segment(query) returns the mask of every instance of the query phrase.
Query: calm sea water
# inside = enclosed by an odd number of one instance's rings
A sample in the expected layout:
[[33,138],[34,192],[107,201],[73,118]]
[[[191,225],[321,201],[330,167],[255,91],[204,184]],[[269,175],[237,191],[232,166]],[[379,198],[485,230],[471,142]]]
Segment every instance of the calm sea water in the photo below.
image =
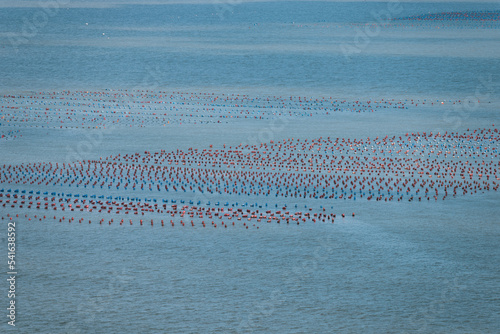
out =
[[[387,203],[349,202],[331,203],[340,212],[356,211],[356,217],[330,225],[264,225],[260,230],[144,227],[50,222],[39,223],[18,218],[18,314],[16,330],[23,333],[330,333],[335,332],[358,333],[498,333],[500,308],[499,195],[489,194],[429,203]],[[109,8],[61,8],[20,43],[17,39],[42,9],[38,8],[0,8],[0,91],[126,88],[238,91],[258,93],[323,94],[347,97],[417,96],[423,98],[473,96],[485,78],[491,81],[487,99],[498,100],[500,64],[500,30],[495,24],[473,23],[462,25],[433,22],[418,26],[405,25],[384,28],[365,44],[355,44],[356,33],[375,20],[374,14],[388,9],[386,3],[267,2],[219,5],[120,6]],[[499,10],[500,5],[492,3],[401,3],[401,17],[442,11]],[[206,141],[206,133],[192,130],[178,137],[179,147]],[[30,137],[30,143],[16,142],[19,154],[28,157],[36,150],[36,134]],[[499,120],[497,109],[481,110],[482,120],[468,119],[482,125]],[[375,132],[367,115],[361,125],[349,127],[361,137]],[[175,149],[175,138],[166,135],[151,142],[156,149],[164,138],[167,149]],[[225,137],[213,141],[239,143],[238,132],[234,129]],[[419,130],[430,125],[428,120],[413,115],[412,124]],[[142,132],[133,149],[148,149],[146,133]],[[340,46],[356,46],[361,52],[347,57]],[[310,136],[330,135],[329,130],[318,126],[309,132]],[[2,284],[1,305],[7,305],[6,284]],[[126,138],[120,137],[117,153],[124,151]],[[6,259],[6,247],[1,247],[0,260]],[[398,127],[406,130],[411,124],[403,125],[399,115]],[[389,133],[390,116],[382,129]],[[1,331],[11,329],[3,319]],[[104,154],[116,154],[109,145]],[[47,149],[52,160],[58,153]],[[5,246],[5,230],[0,235]]]
[[[339,96],[382,95],[400,95],[454,96],[473,93],[482,75],[500,73],[498,54],[500,50],[498,22],[487,29],[484,22],[473,22],[464,27],[448,27],[449,23],[427,23],[421,28],[410,27],[415,22],[380,30],[373,28],[368,39],[356,38],[358,31],[365,31],[363,24],[377,23],[377,16],[385,23],[386,19],[435,12],[500,10],[500,5],[492,3],[453,3],[441,4],[401,3],[391,12],[386,2],[331,3],[319,2],[275,2],[232,4],[220,0],[221,5],[126,6],[100,9],[85,8],[59,9],[50,12],[53,16],[44,15],[40,8],[2,8],[0,15],[1,67],[0,90],[130,87],[227,89],[295,91],[305,93],[323,92]],[[347,58],[343,49],[360,51]]]
[[401,205],[365,205],[355,209],[361,218],[329,225],[316,224],[307,226],[275,225],[262,226],[262,230],[179,228],[82,224],[22,222],[19,229],[19,327],[24,332],[88,332],[245,333],[249,332],[306,333],[357,332],[494,333],[498,325],[498,212],[493,203],[479,203],[473,211],[465,200],[456,202],[432,203],[421,206],[403,205],[407,218],[401,215]]

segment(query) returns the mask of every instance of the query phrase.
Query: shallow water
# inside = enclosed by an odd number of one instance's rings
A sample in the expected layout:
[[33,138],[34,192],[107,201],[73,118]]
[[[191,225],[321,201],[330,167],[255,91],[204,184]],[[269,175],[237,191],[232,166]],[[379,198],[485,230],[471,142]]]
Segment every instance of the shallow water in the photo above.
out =
[[[42,328],[61,329],[103,332],[113,331],[226,332],[304,332],[312,329],[317,332],[345,331],[430,332],[493,332],[497,322],[495,300],[499,274],[497,244],[499,229],[496,218],[499,212],[494,204],[476,200],[475,210],[466,209],[466,203],[403,205],[407,216],[402,218],[400,205],[361,205],[357,211],[360,219],[348,219],[328,225],[320,224],[306,226],[266,225],[254,232],[242,229],[213,229],[134,226],[105,226],[71,223],[19,223],[20,268],[19,287],[20,326],[27,332]],[[498,195],[490,200],[498,202]]]
[[[493,333],[499,330],[499,194],[495,191],[435,201],[409,202],[388,202],[250,197],[222,195],[212,197],[173,193],[152,195],[146,191],[132,193],[88,188],[87,194],[178,199],[241,203],[245,201],[266,207],[330,208],[332,212],[348,216],[333,223],[279,224],[260,223],[258,227],[203,228],[195,218],[196,227],[160,225],[155,215],[155,225],[123,224],[107,224],[109,215],[84,212],[74,214],[85,222],[33,219],[34,210],[1,208],[2,244],[6,245],[6,213],[17,221],[17,330],[23,333],[45,332],[58,333],[162,332],[173,333],[321,333],[342,332]],[[2,120],[0,132],[20,131],[0,142],[0,165],[34,162],[66,162],[82,143],[93,143],[79,153],[82,160],[151,151],[230,146],[290,138],[402,136],[407,132],[456,132],[498,126],[500,55],[500,30],[497,22],[402,24],[385,27],[354,55],[347,58],[340,47],[354,42],[357,31],[374,22],[373,12],[387,9],[387,3],[356,3],[290,2],[285,5],[272,2],[230,5],[228,12],[214,5],[128,6],[108,8],[62,8],[16,51],[8,36],[21,32],[24,17],[30,20],[40,8],[2,8],[0,12],[0,93],[5,94],[28,91],[130,89],[211,93],[246,93],[252,96],[332,96],[351,101],[381,99],[432,101],[437,105],[410,105],[408,109],[384,109],[364,113],[342,112],[308,115],[300,109],[291,117],[249,107],[251,116],[260,113],[265,119],[225,119],[220,123],[200,124],[200,118],[173,116],[168,126],[152,121],[143,127],[106,123],[109,131],[75,127],[76,122],[52,120],[44,128]],[[402,3],[401,17],[435,12],[473,10],[500,10],[498,3]],[[68,188],[42,185],[31,190],[67,192]],[[222,105],[227,110],[215,115],[240,115],[232,105]],[[456,109],[454,101],[481,101],[467,106]],[[11,111],[2,100],[1,116],[9,119]],[[1,294],[2,305],[8,304],[6,283]],[[150,114],[141,113],[136,120],[149,120]],[[0,258],[6,259],[6,247],[1,247]],[[132,112],[143,112],[137,102]],[[1,330],[12,329],[2,320]],[[2,183],[1,188],[18,187]],[[272,127],[278,119],[283,126]]]
[[[247,3],[219,7],[212,5],[129,6],[99,9],[89,8],[60,9],[42,25],[28,35],[23,33],[23,22],[32,20],[42,9],[6,8],[2,10],[0,33],[2,41],[0,72],[4,74],[0,82],[0,89],[9,91],[23,89],[96,89],[129,87],[177,89],[199,87],[206,88],[247,89],[285,91],[295,90],[301,94],[322,93],[343,97],[413,95],[461,97],[474,94],[481,76],[500,72],[498,57],[500,33],[498,22],[491,23],[492,28],[484,28],[485,22],[474,22],[465,27],[447,26],[446,22],[429,23],[422,27],[412,27],[413,22],[373,30],[366,39],[354,39],[359,31],[366,31],[364,25],[377,23],[376,17],[393,18],[432,12],[468,10],[500,10],[499,4],[490,3],[457,3],[439,4],[401,3],[392,13],[383,2],[358,3],[290,2],[284,7],[278,2],[263,3]],[[345,55],[343,49],[357,48],[359,52]]]

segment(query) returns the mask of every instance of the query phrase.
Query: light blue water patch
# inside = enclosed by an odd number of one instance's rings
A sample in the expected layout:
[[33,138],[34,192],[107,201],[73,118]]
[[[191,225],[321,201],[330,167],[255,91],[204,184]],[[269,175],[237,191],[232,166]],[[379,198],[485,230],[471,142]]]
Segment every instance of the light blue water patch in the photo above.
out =
[[[337,218],[334,224],[261,224],[259,229],[165,226],[105,224],[51,221],[26,221],[23,210],[18,211],[18,329],[23,333],[133,333],[146,332],[189,333],[380,333],[418,332],[491,333],[499,330],[499,198],[497,193],[435,202],[392,203],[340,202],[324,204],[348,215],[345,220]],[[365,43],[356,43],[356,34],[377,21],[372,13],[387,10],[387,3],[261,2],[220,7],[209,5],[121,6],[110,8],[60,8],[34,31],[27,30],[40,8],[1,8],[0,13],[0,91],[37,90],[147,88],[154,90],[250,90],[257,95],[279,91],[294,95],[361,96],[373,99],[407,96],[430,97],[478,97],[477,91],[492,100],[498,100],[500,64],[499,31],[494,23],[440,23],[383,27]],[[413,131],[464,130],[471,124],[486,128],[498,118],[496,104],[484,104],[475,112],[468,113],[456,123],[436,113],[432,118],[429,111],[381,111],[365,115],[349,115],[326,121],[293,122],[272,138],[365,137]],[[215,127],[183,125],[156,132],[153,143],[150,129],[124,131],[106,138],[106,145],[88,153],[88,158],[163,149],[172,150],[202,145],[236,145],[259,132],[262,123]],[[13,141],[2,145],[11,151],[0,158],[1,163],[23,163],[29,161],[63,161],[68,149],[85,133],[29,128],[22,134],[31,141]],[[400,17],[452,11],[500,10],[497,3],[402,3]],[[0,259],[6,261],[6,220],[2,220]],[[347,57],[340,46],[350,45],[360,51]],[[6,293],[2,293],[1,305],[7,305]]]
[[[464,27],[446,27],[442,29],[386,27],[374,19],[374,13],[388,12],[387,3],[342,3],[302,2],[270,3],[247,3],[231,6],[231,11],[220,17],[215,5],[126,6],[115,8],[80,8],[60,9],[45,21],[39,21],[40,28],[28,29],[42,9],[6,8],[2,10],[0,31],[2,43],[0,69],[0,89],[7,90],[126,87],[236,87],[257,89],[267,87],[299,87],[310,92],[321,90],[339,94],[427,94],[473,94],[481,76],[500,72],[498,53],[499,30],[482,28],[480,24]],[[433,12],[468,10],[496,10],[499,5],[479,3],[420,4],[400,3],[402,17]],[[376,27],[369,31],[364,25],[374,23]],[[472,41],[476,45],[464,49],[463,45]],[[356,35],[365,31],[362,37]]]
[[[264,224],[259,231],[234,228],[221,229],[194,227],[128,226],[48,222],[20,221],[18,234],[19,260],[19,304],[23,311],[18,323],[28,332],[41,328],[55,332],[103,332],[114,330],[133,332],[138,330],[178,332],[300,332],[312,330],[316,332],[347,331],[432,332],[444,329],[456,332],[482,331],[491,332],[498,321],[495,304],[498,269],[494,264],[499,254],[494,252],[499,230],[489,215],[480,222],[474,220],[475,213],[452,203],[428,204],[424,221],[418,214],[422,206],[408,205],[409,218],[403,219],[377,202],[370,208],[371,218],[337,219],[335,224],[308,224],[304,225]],[[430,220],[434,212],[443,215]],[[480,205],[486,211],[488,204]]]

